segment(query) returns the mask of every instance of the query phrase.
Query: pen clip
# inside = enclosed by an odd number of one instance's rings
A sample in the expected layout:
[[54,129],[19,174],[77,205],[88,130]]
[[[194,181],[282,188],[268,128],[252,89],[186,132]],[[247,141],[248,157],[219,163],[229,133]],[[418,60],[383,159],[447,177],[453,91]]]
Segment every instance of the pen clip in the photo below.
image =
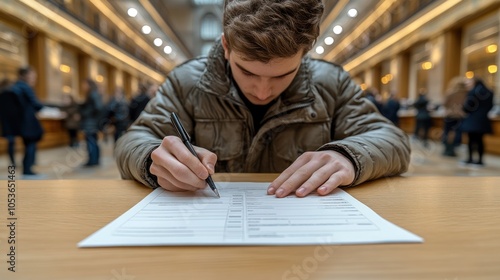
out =
[[180,120],[175,112],[172,112],[171,115],[171,120],[173,123],[182,141],[186,141],[190,142],[190,140],[191,140],[189,135],[185,129],[180,121]]

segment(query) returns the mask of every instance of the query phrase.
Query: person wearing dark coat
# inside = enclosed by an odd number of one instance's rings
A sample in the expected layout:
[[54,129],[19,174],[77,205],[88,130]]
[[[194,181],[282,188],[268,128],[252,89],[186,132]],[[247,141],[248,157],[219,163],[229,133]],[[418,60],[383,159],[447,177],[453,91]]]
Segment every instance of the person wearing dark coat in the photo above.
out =
[[15,136],[21,136],[21,130],[22,108],[19,100],[16,94],[11,90],[12,83],[9,79],[4,79],[0,84],[0,130],[1,134],[0,135],[6,139],[8,143],[8,153],[12,166],[16,166],[15,157]]
[[139,87],[139,94],[132,99],[129,105],[129,118],[130,122],[134,122],[145,108],[148,103],[153,96],[156,91],[157,86],[154,84],[147,83],[145,84],[141,84]]
[[21,134],[25,148],[25,152],[23,162],[23,175],[36,175],[32,168],[35,163],[36,153],[36,143],[41,140],[44,132],[40,122],[35,114],[45,106],[37,99],[35,92],[32,87],[34,86],[37,76],[36,71],[29,67],[19,69],[19,79],[11,88],[18,98],[21,105],[22,111],[20,126]]
[[396,98],[394,93],[390,94],[389,99],[382,105],[381,112],[386,118],[393,122],[395,126],[399,126],[399,119],[398,112],[400,108],[400,104],[398,100]]
[[107,117],[111,125],[113,125],[115,130],[114,134],[114,138],[115,144],[118,139],[126,130],[129,124],[129,107],[127,102],[123,90],[120,88],[116,88],[113,99],[107,104]]
[[428,145],[428,135],[432,122],[430,112],[428,108],[429,104],[429,101],[426,96],[426,91],[421,91],[418,98],[412,106],[417,109],[416,119],[416,123],[414,135],[422,141],[424,146],[427,147]]
[[379,112],[383,111],[382,110],[383,105],[381,101],[380,100],[380,95],[377,90],[378,89],[372,88],[368,88],[370,89],[365,90],[365,94],[366,98],[372,102],[375,105]]
[[98,133],[100,129],[100,124],[104,110],[101,94],[99,93],[97,85],[92,79],[86,79],[82,84],[82,89],[86,96],[84,102],[80,106],[80,128],[84,133],[87,146],[88,156],[88,162],[83,166],[88,167],[99,165],[100,155],[100,149],[98,143]]
[[[467,164],[472,164],[483,165],[484,142],[483,138],[485,134],[490,134],[493,132],[491,121],[488,116],[489,111],[493,108],[493,93],[484,85],[483,81],[477,78],[468,80],[468,84],[471,89],[467,94],[463,109],[467,114],[462,124],[462,131],[467,133],[468,137],[468,159],[464,162]],[[475,151],[478,155],[478,160],[474,162],[473,157]]]

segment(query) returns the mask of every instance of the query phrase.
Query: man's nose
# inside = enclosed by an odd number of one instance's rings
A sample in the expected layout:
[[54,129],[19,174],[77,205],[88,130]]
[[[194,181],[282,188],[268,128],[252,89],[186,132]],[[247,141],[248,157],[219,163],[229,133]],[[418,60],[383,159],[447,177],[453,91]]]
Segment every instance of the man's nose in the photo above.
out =
[[261,80],[261,81],[257,87],[257,91],[254,96],[261,100],[265,100],[266,99],[270,96],[272,95],[272,86],[269,81],[263,80]]

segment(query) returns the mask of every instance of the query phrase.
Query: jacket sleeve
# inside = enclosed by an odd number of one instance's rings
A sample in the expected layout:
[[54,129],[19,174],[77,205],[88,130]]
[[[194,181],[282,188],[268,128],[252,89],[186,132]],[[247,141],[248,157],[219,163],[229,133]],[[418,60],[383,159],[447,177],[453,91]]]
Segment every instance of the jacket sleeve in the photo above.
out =
[[24,95],[25,101],[31,105],[37,112],[41,110],[44,106],[37,98],[32,88],[26,85],[22,87],[22,94]]
[[115,156],[120,173],[123,179],[134,179],[150,187],[154,188],[159,187],[156,177],[149,172],[149,167],[151,164],[151,160],[150,156],[153,150],[157,148],[161,143],[164,137],[170,135],[176,135],[175,128],[171,125],[169,117],[172,111],[177,112],[188,130],[192,127],[192,122],[187,121],[189,118],[185,111],[179,95],[189,89],[182,88],[173,70],[158,90],[155,97],[150,101],[144,110],[124,135],[120,137],[115,147]]
[[337,87],[333,86],[337,99],[333,108],[334,112],[332,128],[334,132],[333,141],[322,146],[319,150],[335,150],[350,158],[356,168],[355,181],[349,186],[354,186],[371,179],[400,174],[408,170],[410,158],[410,148],[408,136],[400,129],[393,125],[390,121],[383,117],[363,94],[362,90],[353,82],[345,71],[340,71],[335,80],[339,82]]

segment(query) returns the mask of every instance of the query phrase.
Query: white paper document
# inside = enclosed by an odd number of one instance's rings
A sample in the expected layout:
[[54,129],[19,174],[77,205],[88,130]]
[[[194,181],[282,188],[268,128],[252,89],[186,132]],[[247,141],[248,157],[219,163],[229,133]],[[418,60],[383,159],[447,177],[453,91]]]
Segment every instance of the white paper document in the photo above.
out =
[[78,247],[137,246],[225,245],[304,245],[327,244],[354,244],[408,242],[423,242],[423,239],[383,219],[369,208],[341,189],[336,189],[332,194],[325,196],[312,194],[304,198],[298,198],[293,195],[283,198],[276,198],[265,193],[269,183],[225,182],[217,182],[221,196],[219,200],[209,188],[199,192],[170,192],[158,188],[129,210],[112,222],[79,243]]

